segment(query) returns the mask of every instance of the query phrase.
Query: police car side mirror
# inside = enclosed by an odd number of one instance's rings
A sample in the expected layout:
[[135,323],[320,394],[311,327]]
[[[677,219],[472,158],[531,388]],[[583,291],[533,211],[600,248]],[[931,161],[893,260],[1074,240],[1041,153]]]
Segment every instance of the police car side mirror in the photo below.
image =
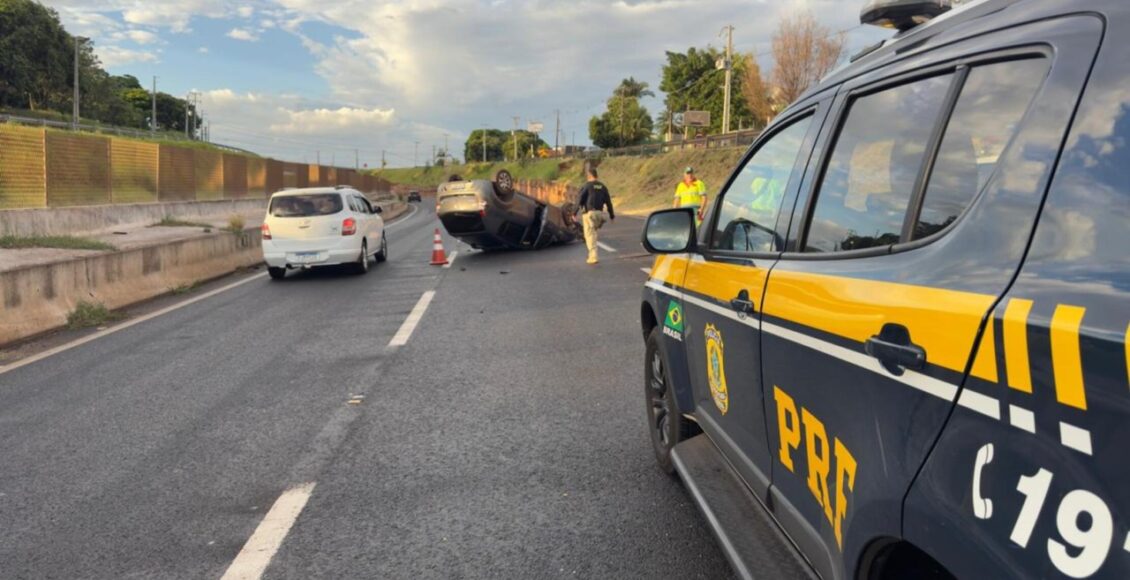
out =
[[695,214],[693,208],[677,208],[658,211],[649,215],[642,236],[642,244],[649,253],[656,254],[685,253],[689,251],[697,245]]

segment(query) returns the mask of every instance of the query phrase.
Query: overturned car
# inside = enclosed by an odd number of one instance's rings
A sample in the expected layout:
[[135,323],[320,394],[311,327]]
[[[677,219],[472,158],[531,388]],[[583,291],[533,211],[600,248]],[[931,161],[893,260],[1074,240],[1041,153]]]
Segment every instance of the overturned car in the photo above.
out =
[[455,180],[442,184],[436,193],[437,214],[446,230],[453,236],[477,249],[489,250],[504,249],[538,249],[557,244],[567,243],[583,238],[582,226],[575,216],[577,208],[576,204],[566,203],[559,207],[542,202],[514,190],[512,176],[505,170],[499,170],[494,181],[480,180],[467,181]]

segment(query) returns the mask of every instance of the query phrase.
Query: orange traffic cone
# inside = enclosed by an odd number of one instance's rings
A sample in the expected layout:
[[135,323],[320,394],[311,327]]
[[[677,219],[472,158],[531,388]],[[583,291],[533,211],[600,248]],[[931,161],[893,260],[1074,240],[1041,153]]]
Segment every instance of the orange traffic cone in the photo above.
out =
[[435,233],[432,258],[430,264],[433,265],[446,265],[448,262],[443,245],[439,228],[435,228]]

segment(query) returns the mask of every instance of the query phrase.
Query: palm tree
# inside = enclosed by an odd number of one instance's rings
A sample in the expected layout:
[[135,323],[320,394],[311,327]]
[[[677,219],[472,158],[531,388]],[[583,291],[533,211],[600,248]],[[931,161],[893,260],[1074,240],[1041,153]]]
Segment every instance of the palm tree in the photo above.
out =
[[655,96],[654,92],[649,90],[649,83],[641,81],[636,81],[633,77],[629,77],[622,80],[621,84],[614,90],[614,95],[619,98],[620,115],[619,116],[619,146],[623,148],[624,138],[624,105],[625,99],[630,98],[638,99],[645,96]]

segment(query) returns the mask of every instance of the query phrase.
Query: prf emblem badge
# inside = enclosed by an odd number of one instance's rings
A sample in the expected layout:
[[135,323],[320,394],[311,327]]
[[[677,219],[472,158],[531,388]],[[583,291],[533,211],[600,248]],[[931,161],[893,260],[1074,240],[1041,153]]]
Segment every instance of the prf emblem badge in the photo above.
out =
[[672,300],[669,303],[663,329],[664,334],[678,341],[682,341],[682,335],[684,328],[683,317],[681,308],[678,302]]
[[728,410],[729,401],[724,366],[724,346],[721,334],[713,324],[707,324],[705,330],[705,346],[707,362],[708,381],[714,403],[724,416]]

